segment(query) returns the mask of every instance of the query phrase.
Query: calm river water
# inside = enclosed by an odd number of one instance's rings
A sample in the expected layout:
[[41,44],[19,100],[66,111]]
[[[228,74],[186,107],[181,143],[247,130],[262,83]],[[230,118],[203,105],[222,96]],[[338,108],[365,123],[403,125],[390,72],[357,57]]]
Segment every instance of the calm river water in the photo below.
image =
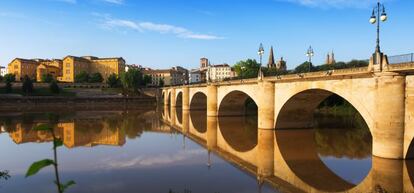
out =
[[[410,179],[412,170],[409,162],[371,158],[371,132],[352,117],[317,116],[314,129],[297,129],[274,131],[258,131],[257,126],[257,117],[223,117],[212,120],[206,118],[205,112],[199,111],[184,113],[179,109],[175,112],[161,109],[146,111],[91,111],[55,112],[59,120],[54,133],[63,140],[64,146],[58,149],[59,168],[63,181],[73,180],[77,183],[66,192],[76,193],[111,192],[170,193],[245,193],[260,192],[264,193],[279,192],[333,192],[348,191],[359,192],[404,191],[413,186]],[[0,113],[1,132],[0,137],[0,171],[8,170],[11,178],[7,180],[0,179],[0,192],[9,193],[42,193],[55,192],[53,168],[46,168],[37,175],[27,178],[23,177],[29,166],[35,161],[52,157],[52,136],[48,132],[31,130],[35,125],[49,122],[50,113],[41,112],[31,113],[16,113]]]

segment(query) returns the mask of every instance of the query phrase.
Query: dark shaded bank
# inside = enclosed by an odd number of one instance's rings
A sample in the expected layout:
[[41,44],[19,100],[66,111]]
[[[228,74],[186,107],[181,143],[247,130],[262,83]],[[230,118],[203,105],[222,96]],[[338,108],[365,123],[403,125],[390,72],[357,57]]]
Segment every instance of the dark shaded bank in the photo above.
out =
[[41,110],[78,110],[120,110],[127,109],[125,110],[140,109],[152,109],[156,107],[156,97],[0,97],[0,112],[17,111],[36,111]]

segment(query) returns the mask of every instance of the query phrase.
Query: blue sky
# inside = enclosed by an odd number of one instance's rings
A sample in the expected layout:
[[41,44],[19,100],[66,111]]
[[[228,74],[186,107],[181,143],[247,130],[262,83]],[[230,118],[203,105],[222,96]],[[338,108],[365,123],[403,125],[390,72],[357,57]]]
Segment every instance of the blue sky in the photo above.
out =
[[[275,55],[278,59],[283,56],[288,63],[288,67],[292,68],[306,60],[305,52],[311,44],[316,54],[314,61],[319,64],[324,62],[327,52],[334,50],[338,60],[345,61],[353,59],[367,59],[375,49],[375,27],[368,22],[375,0],[150,0],[29,0],[25,1],[4,0],[0,1],[0,65],[6,66],[14,57],[31,58],[62,58],[67,55],[94,55],[100,57],[123,56],[129,64],[139,64],[154,68],[165,68],[178,65],[188,68],[198,67],[199,57],[207,57],[214,63],[225,63],[232,64],[248,58],[258,59],[257,52],[260,43],[264,44],[266,51],[263,62],[266,63],[270,46],[274,45]],[[413,24],[414,14],[414,0],[384,0],[390,19],[382,25],[382,50],[389,55],[394,55],[414,52]]]

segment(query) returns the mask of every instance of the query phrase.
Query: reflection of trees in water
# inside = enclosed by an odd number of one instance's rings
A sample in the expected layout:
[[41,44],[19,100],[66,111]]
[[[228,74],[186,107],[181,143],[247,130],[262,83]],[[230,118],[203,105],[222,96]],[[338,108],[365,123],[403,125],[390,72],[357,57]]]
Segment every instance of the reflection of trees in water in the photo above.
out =
[[322,156],[333,156],[337,158],[341,158],[345,157],[353,159],[355,158],[360,159],[371,156],[372,150],[372,137],[368,127],[361,115],[352,107],[346,106],[342,106],[338,112],[346,112],[346,114],[342,113],[338,114],[331,113],[326,108],[324,113],[319,113],[315,115],[315,137],[318,153]]
[[9,175],[9,171],[5,170],[4,171],[0,171],[0,180],[7,180],[12,176]]
[[129,139],[134,139],[141,136],[143,132],[147,130],[151,130],[152,125],[146,121],[152,117],[147,117],[143,116],[142,112],[123,112],[119,120],[120,120],[119,124],[120,122],[119,128],[123,129],[126,135]]

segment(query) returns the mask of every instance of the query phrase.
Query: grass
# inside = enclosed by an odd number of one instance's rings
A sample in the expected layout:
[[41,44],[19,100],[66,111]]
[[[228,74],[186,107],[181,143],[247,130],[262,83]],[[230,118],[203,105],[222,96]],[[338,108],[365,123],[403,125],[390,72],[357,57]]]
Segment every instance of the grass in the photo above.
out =
[[[40,88],[34,88],[33,92],[28,95],[31,96],[59,96],[72,97],[76,96],[76,93],[68,91],[67,89],[61,89],[59,93],[52,93],[50,89],[48,88],[42,87],[38,87]],[[0,94],[16,94],[20,95],[25,96],[25,94],[22,90],[21,88],[13,88],[11,92],[9,93],[7,93],[5,88],[1,86],[0,90]]]

